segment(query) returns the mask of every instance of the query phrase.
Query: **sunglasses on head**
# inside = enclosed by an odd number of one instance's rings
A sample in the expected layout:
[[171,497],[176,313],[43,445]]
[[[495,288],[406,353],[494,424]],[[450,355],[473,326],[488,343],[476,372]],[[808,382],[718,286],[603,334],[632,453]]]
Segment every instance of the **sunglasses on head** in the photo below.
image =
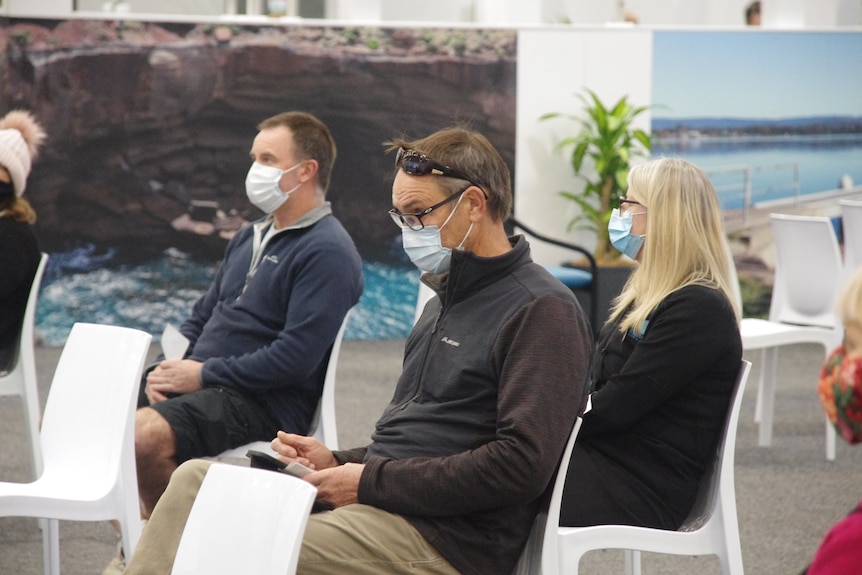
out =
[[422,153],[409,149],[399,148],[396,158],[396,166],[409,175],[420,176],[429,174],[450,177],[467,181],[476,186],[472,179],[457,171],[449,167],[439,163]]

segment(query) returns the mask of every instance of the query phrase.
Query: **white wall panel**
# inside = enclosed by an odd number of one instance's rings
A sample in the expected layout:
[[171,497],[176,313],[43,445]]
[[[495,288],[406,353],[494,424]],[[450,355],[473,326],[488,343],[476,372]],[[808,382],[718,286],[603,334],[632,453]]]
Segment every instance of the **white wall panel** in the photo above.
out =
[[[563,28],[565,29],[520,30],[518,38],[518,57],[515,188],[515,214],[526,224],[549,235],[584,245],[590,249],[594,247],[593,233],[566,231],[567,223],[576,212],[573,203],[560,197],[557,191],[581,189],[582,185],[572,172],[567,160],[569,152],[554,151],[555,144],[579,128],[574,122],[561,119],[539,121],[540,115],[550,112],[578,114],[581,104],[575,95],[590,87],[608,106],[625,94],[634,104],[647,105],[651,100],[652,62],[652,31],[629,29]],[[572,255],[558,248],[534,244],[534,258],[541,263],[556,263]],[[638,127],[649,130],[650,114],[639,117]]]

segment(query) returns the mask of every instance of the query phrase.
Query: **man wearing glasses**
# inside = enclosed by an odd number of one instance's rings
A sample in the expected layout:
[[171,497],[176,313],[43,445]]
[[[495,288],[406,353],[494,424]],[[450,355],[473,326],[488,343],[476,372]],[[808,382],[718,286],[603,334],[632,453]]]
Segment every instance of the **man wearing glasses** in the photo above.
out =
[[[507,237],[503,224],[512,207],[509,170],[496,150],[480,133],[453,127],[416,141],[396,140],[390,149],[398,151],[390,214],[401,230],[407,255],[425,272],[421,280],[436,291],[407,340],[403,368],[392,400],[378,421],[370,445],[334,453],[312,438],[280,432],[272,444],[284,461],[296,460],[317,470],[303,477],[318,488],[318,503],[328,510],[311,515],[303,540],[297,573],[405,573],[465,574],[511,573],[526,541],[573,424],[585,402],[585,386],[592,343],[590,327],[572,293],[532,260],[524,237]],[[180,467],[150,521],[129,566],[128,573],[169,574],[181,530],[209,463],[191,462]]]

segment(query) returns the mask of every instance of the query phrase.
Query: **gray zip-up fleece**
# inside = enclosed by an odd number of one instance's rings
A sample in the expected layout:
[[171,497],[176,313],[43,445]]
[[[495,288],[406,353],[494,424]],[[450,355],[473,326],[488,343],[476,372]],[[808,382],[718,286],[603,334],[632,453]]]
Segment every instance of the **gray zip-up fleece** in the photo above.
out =
[[525,543],[541,501],[549,486],[575,418],[583,408],[592,342],[590,328],[573,294],[531,259],[525,238],[515,237],[511,251],[499,257],[481,258],[467,252],[454,251],[450,273],[422,277],[439,295],[430,302],[407,340],[403,370],[392,401],[378,422],[369,447],[335,453],[338,461],[366,463],[359,485],[358,501],[404,516],[452,565],[465,574],[510,574]]

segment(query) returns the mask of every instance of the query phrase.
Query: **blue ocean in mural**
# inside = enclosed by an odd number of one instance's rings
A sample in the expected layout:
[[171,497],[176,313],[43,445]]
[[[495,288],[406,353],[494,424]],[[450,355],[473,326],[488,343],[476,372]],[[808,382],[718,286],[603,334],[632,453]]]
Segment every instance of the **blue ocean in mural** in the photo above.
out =
[[[148,332],[158,339],[166,323],[180,324],[187,316],[194,301],[202,295],[211,283],[217,264],[197,261],[186,254],[172,249],[149,261],[130,264],[117,262],[115,250],[99,250],[89,245],[60,253],[51,253],[37,309],[36,326],[38,335],[45,345],[56,346],[63,345],[73,324],[80,321],[134,327]],[[364,262],[365,290],[358,306],[354,311],[345,333],[345,339],[390,339],[406,337],[412,324],[420,272],[414,267]]]
[[735,138],[706,138],[665,140],[654,138],[653,156],[665,155],[682,157],[700,166],[707,172],[721,200],[723,209],[740,209],[743,205],[747,177],[752,203],[830,191],[838,189],[842,180],[857,186],[862,185],[862,134],[828,135],[812,136],[747,137]]

